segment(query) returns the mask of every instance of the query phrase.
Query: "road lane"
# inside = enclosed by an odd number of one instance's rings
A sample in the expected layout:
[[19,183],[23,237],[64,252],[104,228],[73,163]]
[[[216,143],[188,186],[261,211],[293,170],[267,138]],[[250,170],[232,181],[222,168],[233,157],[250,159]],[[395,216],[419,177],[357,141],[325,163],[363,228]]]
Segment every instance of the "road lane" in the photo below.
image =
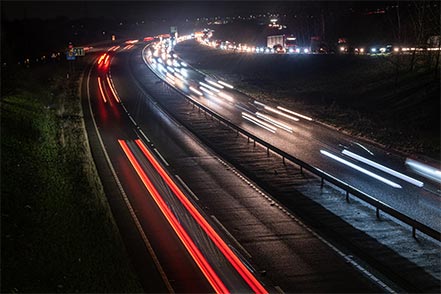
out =
[[[263,106],[255,103],[253,99],[236,91],[229,89],[222,89],[235,99],[233,103],[217,98],[213,99],[213,95],[199,95],[189,89],[190,85],[198,85],[200,81],[206,81],[205,76],[189,67],[185,67],[188,85],[176,83],[175,86],[189,95],[194,99],[241,127],[286,152],[312,165],[333,175],[381,201],[429,226],[441,230],[441,216],[439,186],[418,175],[409,173],[405,164],[405,158],[387,152],[375,146],[358,141],[350,137],[305,119],[294,122],[281,115],[268,110]],[[397,182],[401,188],[392,187],[380,182],[376,179],[341,164],[323,155],[322,150],[341,156],[344,149],[356,152],[377,162],[381,163],[402,173],[407,174],[420,181],[424,182],[425,186],[421,188],[376,169],[370,166],[343,155],[348,160],[357,165],[390,181]],[[278,130],[275,134],[243,119],[242,114],[243,110],[249,113],[262,112],[284,122],[292,129],[293,133]]]
[[[132,80],[131,71],[137,72],[132,63],[140,54],[135,51],[131,60],[129,53],[120,53],[112,66],[112,77],[125,105],[144,132],[155,144],[171,167],[176,170],[189,186],[197,188],[197,196],[210,213],[215,213],[218,219],[229,227],[240,227],[239,239],[250,249],[253,255],[252,264],[258,271],[263,270],[270,281],[279,284],[283,290],[291,292],[309,292],[313,291],[326,292],[332,291],[347,292],[379,292],[379,288],[374,286],[361,274],[322,241],[313,235],[301,225],[297,224],[287,215],[276,207],[272,208],[264,197],[251,186],[246,184],[199,145],[198,141],[186,134],[185,129],[162,112],[137,87],[137,82]],[[164,93],[176,94],[160,81],[159,84],[152,74],[145,74],[149,81],[148,88],[158,90],[161,95],[155,96],[158,100],[165,98]],[[245,258],[247,254],[233,241],[229,241]],[[330,262],[323,263],[323,259]]]
[[[121,108],[121,107],[110,101],[107,104],[100,96],[99,86],[91,81],[98,81],[93,77],[100,73],[92,70],[92,76],[90,80],[90,101],[94,117],[106,150],[110,156],[111,162],[131,203],[140,222],[142,229],[148,237],[169,280],[175,292],[181,292],[189,293],[198,292],[212,292],[213,290],[170,226],[167,223],[164,217],[147,192],[123,153],[117,142],[119,138],[133,139],[137,138],[136,134],[133,129],[132,124]],[[148,279],[148,277],[141,277],[141,279]]]
[[[207,280],[203,278],[198,270],[199,267],[216,292],[250,292],[254,287],[252,283],[247,284],[245,276],[241,277],[236,266],[232,266],[225,254],[221,254],[219,245],[214,243],[189,214],[188,209],[172,195],[169,188],[158,175],[157,171],[145,162],[140,164],[147,173],[162,196],[173,212],[166,217],[169,221],[177,216],[177,220],[170,222],[175,232],[180,232],[179,239],[185,243],[184,247],[192,250],[182,253],[182,246],[176,246],[176,234],[174,240],[166,234],[167,238],[161,237],[164,233],[154,228],[163,228],[165,222],[160,222],[145,218],[148,214],[151,218],[151,213],[144,212],[139,215],[141,225],[147,229],[145,234],[156,233],[152,238],[151,244],[158,251],[157,255],[175,291],[182,292],[212,292],[213,288],[207,285]],[[113,165],[119,175],[124,175],[121,179],[122,185],[131,201],[137,202],[133,205],[137,214],[145,210],[146,205],[150,208],[151,196],[146,203],[145,192],[136,191],[139,187],[139,181],[127,165],[127,153],[115,144],[120,138],[131,141],[136,139],[140,130],[136,130],[136,123],[132,117],[123,112],[124,106],[120,104],[113,91],[104,83],[107,67],[91,73],[95,73],[102,78],[95,77],[96,84],[91,86],[91,91],[96,93],[96,99],[92,99],[92,110],[95,114],[95,119],[106,149],[110,156]],[[139,158],[143,156],[136,149],[129,149]],[[183,232],[175,229],[181,225],[185,228]],[[220,278],[213,278],[213,269]],[[219,284],[220,279],[225,283],[226,288]],[[266,293],[266,289],[262,288],[258,293]],[[209,263],[203,263],[206,257]],[[164,214],[162,218],[155,218],[164,220]],[[168,210],[159,209],[163,212]],[[137,189],[133,190],[134,185]]]

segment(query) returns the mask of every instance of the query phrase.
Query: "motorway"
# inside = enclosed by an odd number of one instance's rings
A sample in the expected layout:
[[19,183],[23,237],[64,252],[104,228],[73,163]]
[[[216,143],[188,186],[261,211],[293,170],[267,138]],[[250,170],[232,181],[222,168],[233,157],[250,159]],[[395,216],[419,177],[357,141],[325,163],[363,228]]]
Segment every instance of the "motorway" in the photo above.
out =
[[[426,178],[414,172],[405,164],[406,158],[382,149],[377,146],[356,139],[324,126],[311,118],[279,105],[266,105],[224,84],[220,84],[218,80],[202,73],[188,65],[177,56],[169,58],[163,49],[150,47],[144,51],[144,58],[151,68],[169,84],[185,94],[191,99],[209,108],[221,116],[245,130],[293,156],[329,174],[418,221],[439,231],[441,230],[440,188],[438,182]],[[179,53],[179,44],[175,53]]]
[[139,225],[139,230],[147,237],[163,273],[164,284],[168,284],[168,291],[198,293],[217,292],[250,292],[252,288],[246,283],[227,259],[229,255],[222,252],[224,244],[215,244],[199,223],[190,214],[187,207],[175,196],[177,192],[170,186],[170,180],[164,179],[164,175],[153,154],[155,149],[151,149],[149,143],[139,140],[138,131],[122,106],[108,76],[108,71],[111,57],[102,61],[103,68],[91,67],[86,77],[86,90],[97,131],[100,136],[103,148],[108,154],[109,162],[121,184],[120,189],[128,199],[127,205],[133,208],[133,217]]
[[[391,290],[384,283],[370,279],[371,274],[361,266],[282,210],[268,207],[268,196],[262,197],[262,192],[248,181],[239,176],[220,159],[202,146],[198,140],[162,111],[144,92],[143,87],[148,86],[162,89],[167,93],[173,93],[144,65],[140,54],[142,47],[138,46],[114,48],[98,58],[85,74],[83,85],[83,94],[87,99],[82,106],[88,106],[94,128],[88,132],[96,132],[99,144],[102,149],[119,191],[137,228],[154,260],[162,281],[157,278],[153,283],[160,283],[165,291],[201,293],[216,292],[251,292],[258,293],[282,291],[297,292],[382,292]],[[149,81],[149,85],[141,85],[134,75],[141,67]],[[239,238],[228,231],[231,226],[222,224],[233,224],[241,233]],[[145,285],[152,282],[149,276],[140,276]],[[192,193],[184,182],[190,183],[199,193]],[[137,68],[133,69],[132,58],[136,58]],[[138,266],[152,267],[151,263]],[[132,258],[138,253],[131,252]]]

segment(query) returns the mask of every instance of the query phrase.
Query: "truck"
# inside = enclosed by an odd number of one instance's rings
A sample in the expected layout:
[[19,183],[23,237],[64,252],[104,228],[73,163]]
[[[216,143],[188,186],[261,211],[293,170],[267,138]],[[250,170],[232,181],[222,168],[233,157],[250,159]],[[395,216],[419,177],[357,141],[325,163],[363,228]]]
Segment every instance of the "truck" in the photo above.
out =
[[320,36],[312,36],[310,39],[310,51],[313,53],[330,53],[330,50],[328,46],[322,39]]
[[287,36],[288,35],[270,35],[272,36],[267,36],[267,47],[268,47],[275,50],[276,52],[280,53],[289,52],[293,52],[296,50],[297,46],[297,42],[295,37],[291,35]]

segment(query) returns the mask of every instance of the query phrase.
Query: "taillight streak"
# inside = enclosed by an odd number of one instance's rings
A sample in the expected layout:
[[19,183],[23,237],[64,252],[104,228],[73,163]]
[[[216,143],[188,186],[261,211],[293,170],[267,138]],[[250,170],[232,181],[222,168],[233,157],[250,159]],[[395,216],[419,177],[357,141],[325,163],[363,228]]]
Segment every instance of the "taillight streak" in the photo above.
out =
[[101,65],[102,62],[107,55],[108,54],[105,54],[101,55],[98,61],[98,65]]
[[162,167],[146,147],[141,140],[137,139],[136,143],[152,165],[162,177],[173,192],[201,227],[236,270],[255,293],[269,293],[260,283],[249,270],[234,253],[216,232],[188,199],[182,192]]
[[120,100],[116,92],[116,88],[115,90],[113,82],[110,79],[108,75],[107,77],[107,81],[110,89],[115,99],[119,104],[120,102]]
[[129,148],[126,142],[122,140],[117,140],[132,165],[145,186],[169,223],[185,247],[204,275],[217,293],[229,293],[229,291],[217,275],[203,255],[197,247],[183,227],[181,225],[176,217],[172,212],[150,180]]
[[98,77],[98,84],[100,92],[101,95],[105,103],[107,103],[107,101],[102,85],[101,79],[102,78]]

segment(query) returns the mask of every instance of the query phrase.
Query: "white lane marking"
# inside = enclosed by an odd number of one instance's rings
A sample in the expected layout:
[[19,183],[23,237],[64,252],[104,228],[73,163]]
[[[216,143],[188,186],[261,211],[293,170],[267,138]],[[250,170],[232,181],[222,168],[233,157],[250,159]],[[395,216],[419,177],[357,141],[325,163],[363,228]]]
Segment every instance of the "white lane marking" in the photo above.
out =
[[236,244],[248,257],[248,258],[252,258],[252,256],[238,241],[225,227],[214,215],[211,215],[211,217],[216,223]]
[[194,193],[187,185],[182,179],[179,175],[175,175],[175,176],[182,185],[190,194],[195,200],[199,201],[199,199]]
[[149,144],[151,141],[150,140],[145,134],[142,130],[141,128],[138,128],[139,131]]
[[374,178],[378,180],[395,188],[402,188],[400,185],[394,182],[380,176],[363,168],[356,165],[327,151],[321,150],[320,149],[320,153],[348,166],[354,169]]
[[350,157],[380,170],[387,173],[399,178],[410,183],[419,187],[423,187],[424,183],[408,176],[396,171],[377,163],[345,149],[342,153]]
[[136,127],[137,125],[137,124],[134,120],[130,114],[128,114],[129,117],[132,122]]
[[169,166],[169,164],[165,159],[155,147],[154,150],[160,158],[166,165],[167,166]]

